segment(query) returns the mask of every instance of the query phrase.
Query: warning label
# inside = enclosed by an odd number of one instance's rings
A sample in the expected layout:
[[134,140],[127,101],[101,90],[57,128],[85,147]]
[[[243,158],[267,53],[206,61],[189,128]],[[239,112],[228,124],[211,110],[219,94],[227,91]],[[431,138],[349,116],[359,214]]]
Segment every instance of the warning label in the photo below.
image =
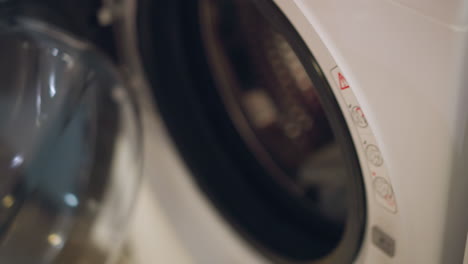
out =
[[350,88],[350,87],[344,76],[343,76],[341,72],[338,72],[338,79],[339,85],[341,90],[344,90]]

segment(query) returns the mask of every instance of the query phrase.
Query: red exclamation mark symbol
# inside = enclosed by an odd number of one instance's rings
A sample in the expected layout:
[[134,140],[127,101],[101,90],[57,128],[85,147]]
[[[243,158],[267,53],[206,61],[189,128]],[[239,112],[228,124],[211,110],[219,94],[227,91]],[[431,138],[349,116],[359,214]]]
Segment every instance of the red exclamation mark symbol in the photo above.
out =
[[350,88],[350,87],[344,76],[340,73],[342,72],[338,72],[338,78],[341,91],[342,90],[346,90],[344,89]]

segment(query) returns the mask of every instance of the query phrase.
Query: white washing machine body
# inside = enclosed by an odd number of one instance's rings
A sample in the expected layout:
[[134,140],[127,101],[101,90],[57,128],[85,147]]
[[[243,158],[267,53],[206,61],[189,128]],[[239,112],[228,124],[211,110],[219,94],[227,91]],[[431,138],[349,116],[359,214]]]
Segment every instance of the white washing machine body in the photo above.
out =
[[[275,0],[276,4],[291,22],[311,51],[329,83],[349,128],[359,160],[365,185],[367,213],[365,233],[361,248],[355,260],[356,264],[383,263],[461,263],[464,253],[468,219],[466,187],[468,183],[466,160],[467,151],[468,93],[467,85],[468,17],[467,1],[457,0],[444,1],[376,0],[345,1],[341,0]],[[147,178],[140,197],[132,231],[132,245],[137,257],[143,263],[266,263],[270,262],[247,243],[224,221],[194,181],[157,112],[153,110],[150,93],[144,90],[141,97],[147,102],[146,113],[146,164]],[[125,15],[116,25],[122,34],[127,63],[134,72],[135,82],[147,86],[136,51],[138,37],[135,28],[136,1],[126,1]]]

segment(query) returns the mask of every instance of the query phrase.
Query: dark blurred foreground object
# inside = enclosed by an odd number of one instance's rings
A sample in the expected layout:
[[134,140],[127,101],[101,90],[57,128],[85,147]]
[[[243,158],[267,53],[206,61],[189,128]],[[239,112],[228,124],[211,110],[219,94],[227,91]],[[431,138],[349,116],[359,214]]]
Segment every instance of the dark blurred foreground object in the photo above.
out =
[[105,263],[121,243],[136,189],[140,172],[140,124],[132,93],[120,76],[107,54],[97,51],[95,45],[53,25],[53,18],[49,21],[42,20],[42,16],[18,13],[14,16],[4,16],[0,23],[0,170],[0,263],[17,264],[33,264],[65,263],[70,264]]

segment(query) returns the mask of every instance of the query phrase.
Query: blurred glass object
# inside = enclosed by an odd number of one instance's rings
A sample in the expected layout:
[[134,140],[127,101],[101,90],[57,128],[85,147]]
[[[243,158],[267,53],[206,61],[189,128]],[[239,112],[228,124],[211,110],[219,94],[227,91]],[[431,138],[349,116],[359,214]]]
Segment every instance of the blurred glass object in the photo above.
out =
[[135,102],[130,89],[124,83],[112,64],[89,44],[46,24],[28,19],[5,19],[0,25],[0,164],[1,172],[0,182],[0,263],[32,263],[36,264],[55,263],[79,264],[106,263],[118,248],[123,238],[125,227],[137,187],[140,173],[141,129]]

